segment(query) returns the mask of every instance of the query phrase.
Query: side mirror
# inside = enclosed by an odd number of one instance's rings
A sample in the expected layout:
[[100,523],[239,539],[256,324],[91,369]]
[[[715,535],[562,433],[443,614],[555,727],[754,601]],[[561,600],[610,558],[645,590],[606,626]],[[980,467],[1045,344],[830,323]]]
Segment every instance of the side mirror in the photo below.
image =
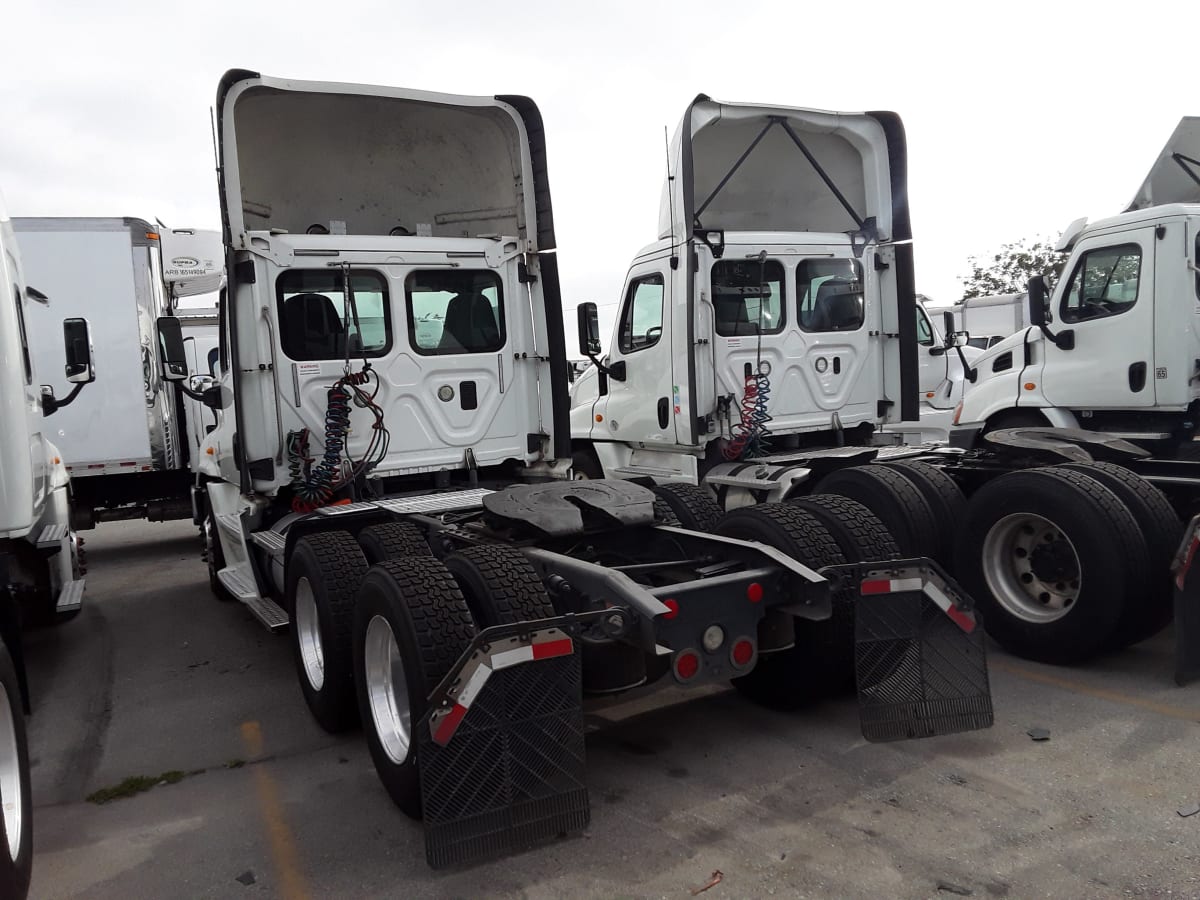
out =
[[93,360],[93,349],[89,324],[85,318],[70,318],[64,320],[63,325],[65,356],[66,360],[65,373],[68,382],[81,385],[93,382],[95,378],[95,370]]
[[590,359],[601,351],[597,305],[593,302],[580,303],[577,309],[577,320],[579,352]]
[[168,381],[182,381],[188,377],[188,368],[180,321],[175,316],[162,316],[157,319],[157,327],[159,338],[162,372],[162,377]]
[[1046,326],[1046,310],[1047,286],[1044,276],[1033,276],[1028,283],[1028,305],[1029,319],[1032,325],[1040,328]]
[[956,332],[954,317],[952,310],[943,310],[943,333],[948,338]]

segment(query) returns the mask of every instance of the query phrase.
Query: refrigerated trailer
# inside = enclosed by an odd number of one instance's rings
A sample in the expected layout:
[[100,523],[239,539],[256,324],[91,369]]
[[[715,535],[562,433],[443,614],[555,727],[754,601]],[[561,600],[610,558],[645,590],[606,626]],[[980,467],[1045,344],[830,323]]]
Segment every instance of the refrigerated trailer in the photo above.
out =
[[[221,195],[229,286],[223,300],[217,380],[202,396],[219,420],[195,459],[199,511],[216,596],[239,601],[270,629],[289,628],[300,688],[313,717],[330,732],[362,723],[379,778],[404,812],[424,816],[428,859],[436,866],[583,827],[589,816],[583,769],[582,694],[616,692],[661,679],[686,686],[730,682],[757,701],[788,705],[858,683],[866,735],[875,741],[987,726],[992,721],[981,632],[967,599],[931,560],[902,558],[886,529],[858,503],[813,498],[808,508],[771,504],[731,513],[705,530],[681,527],[674,510],[697,501],[693,486],[571,479],[567,367],[543,126],[536,104],[521,96],[468,97],[371,86],[292,81],[233,70],[222,80],[217,97]],[[167,359],[185,358],[179,333],[165,335]],[[316,120],[342,123],[338,130],[312,129]]]
[[[72,511],[76,527],[86,530],[100,521],[144,517],[156,521],[190,516],[189,440],[183,393],[164,366],[156,326],[158,318],[173,315],[182,297],[218,291],[223,275],[220,240],[217,232],[166,228],[135,218],[17,218],[13,221],[30,277],[56,299],[54,315],[89,316],[96,337],[97,361],[106,376],[85,401],[63,411],[54,423],[53,435],[74,480]],[[45,369],[62,365],[62,349],[53,339],[47,312],[33,311],[31,324],[31,351]]]

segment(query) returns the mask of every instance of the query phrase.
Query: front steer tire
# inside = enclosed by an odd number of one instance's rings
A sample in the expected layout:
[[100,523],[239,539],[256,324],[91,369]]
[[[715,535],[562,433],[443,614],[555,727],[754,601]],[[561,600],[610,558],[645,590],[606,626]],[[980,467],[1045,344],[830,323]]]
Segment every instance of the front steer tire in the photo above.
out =
[[428,696],[462,656],[477,632],[470,612],[455,579],[443,563],[427,556],[387,561],[370,569],[362,584],[354,615],[354,669],[360,715],[377,774],[392,800],[405,814],[415,819],[421,817],[418,746],[415,731],[427,710]]
[[351,628],[358,590],[368,567],[357,541],[346,531],[330,531],[310,534],[297,541],[287,565],[286,599],[291,620],[291,642],[299,683],[307,705],[319,725],[328,733],[340,733],[353,728],[358,722],[358,708],[355,701]]

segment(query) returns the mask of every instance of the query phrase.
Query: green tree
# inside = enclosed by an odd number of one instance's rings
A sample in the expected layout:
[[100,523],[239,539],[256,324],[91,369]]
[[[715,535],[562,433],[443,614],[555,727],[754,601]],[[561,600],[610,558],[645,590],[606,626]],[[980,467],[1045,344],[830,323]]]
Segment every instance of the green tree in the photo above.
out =
[[1048,239],[1036,239],[1032,241],[1024,240],[1006,244],[990,258],[968,257],[971,273],[964,277],[964,299],[975,297],[1001,294],[1022,293],[1026,290],[1029,279],[1036,275],[1047,275],[1052,279],[1056,274],[1064,256],[1056,251]]

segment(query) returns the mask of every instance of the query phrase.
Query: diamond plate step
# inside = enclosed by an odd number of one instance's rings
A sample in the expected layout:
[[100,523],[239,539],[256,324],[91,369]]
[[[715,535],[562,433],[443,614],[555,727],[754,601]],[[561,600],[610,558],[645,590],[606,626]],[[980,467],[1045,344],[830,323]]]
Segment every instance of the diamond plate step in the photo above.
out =
[[289,618],[285,610],[269,598],[256,597],[244,603],[254,615],[270,632],[277,632],[286,628],[289,623]]
[[85,579],[81,578],[65,585],[59,595],[56,605],[56,612],[61,613],[71,612],[81,608],[83,598]]
[[54,549],[60,546],[62,540],[67,536],[68,524],[53,524],[44,526],[36,542],[37,549]]
[[255,544],[265,550],[273,557],[278,555],[284,551],[286,544],[286,540],[284,536],[277,532],[272,530],[253,532],[250,537]]

